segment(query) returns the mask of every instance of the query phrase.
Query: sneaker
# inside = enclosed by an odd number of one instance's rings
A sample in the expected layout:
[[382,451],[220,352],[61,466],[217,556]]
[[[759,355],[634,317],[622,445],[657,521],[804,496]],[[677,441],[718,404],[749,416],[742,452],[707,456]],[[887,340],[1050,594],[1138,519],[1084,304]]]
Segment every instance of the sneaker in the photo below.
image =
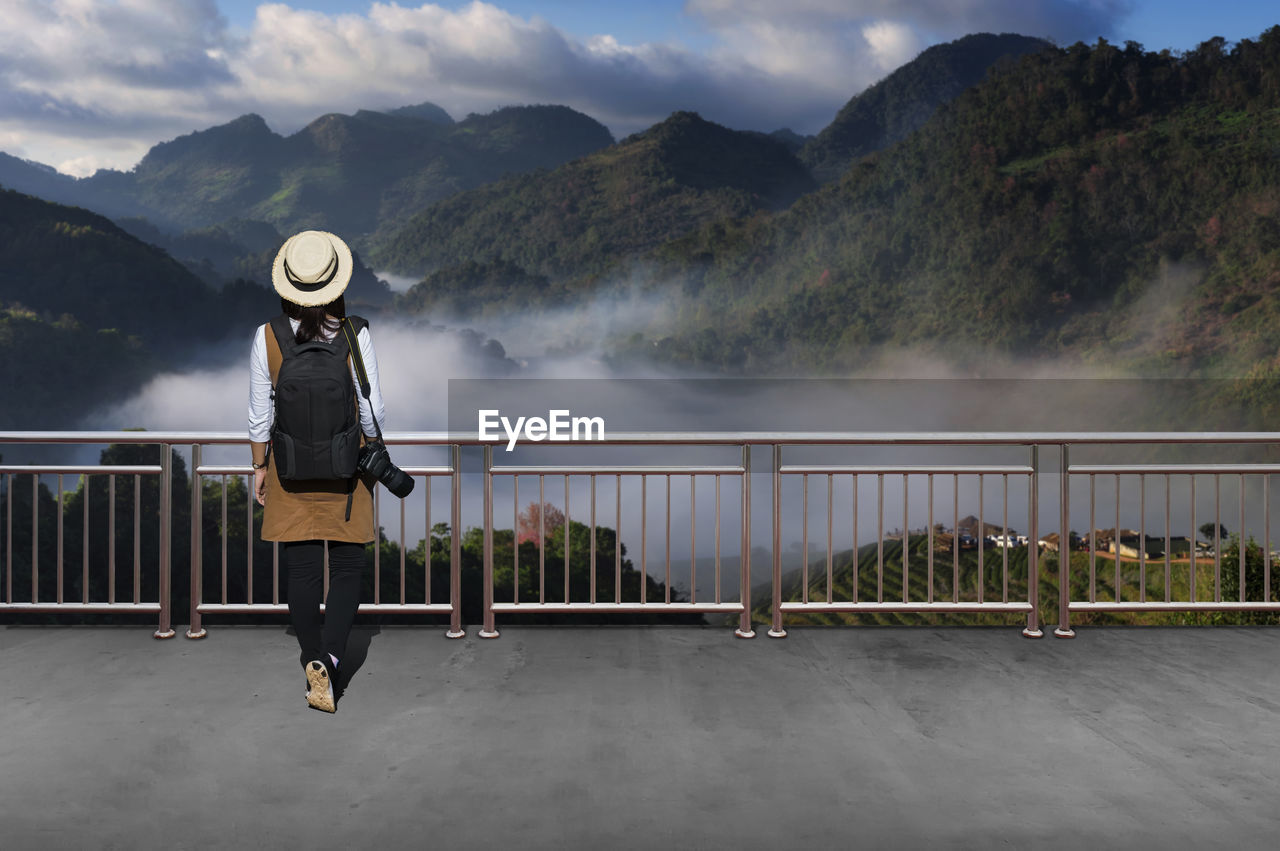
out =
[[320,660],[314,660],[306,664],[306,672],[309,688],[306,697],[307,702],[310,707],[323,711],[331,713],[336,711],[333,682],[328,665]]

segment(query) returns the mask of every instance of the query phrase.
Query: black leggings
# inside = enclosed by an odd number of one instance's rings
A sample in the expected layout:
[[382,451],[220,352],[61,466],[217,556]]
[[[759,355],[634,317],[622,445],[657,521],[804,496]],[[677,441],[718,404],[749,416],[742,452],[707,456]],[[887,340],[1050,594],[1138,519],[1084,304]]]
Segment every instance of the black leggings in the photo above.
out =
[[304,665],[309,661],[322,658],[322,653],[330,653],[339,659],[343,658],[348,637],[359,603],[365,557],[365,544],[329,541],[329,588],[322,627],[319,607],[323,596],[324,550],[325,541],[311,540],[296,542],[282,542],[281,547],[288,572],[287,594],[290,617],[302,652],[301,661]]

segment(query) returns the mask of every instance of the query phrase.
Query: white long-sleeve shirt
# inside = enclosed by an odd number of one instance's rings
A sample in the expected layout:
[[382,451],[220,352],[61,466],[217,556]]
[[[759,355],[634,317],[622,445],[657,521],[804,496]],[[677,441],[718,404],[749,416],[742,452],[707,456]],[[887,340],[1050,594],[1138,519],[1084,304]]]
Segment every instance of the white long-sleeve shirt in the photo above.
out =
[[[274,407],[271,396],[272,390],[267,356],[266,333],[273,333],[265,323],[256,330],[251,351],[250,366],[250,389],[248,410],[249,440],[261,443],[269,442],[274,419]],[[386,430],[385,410],[379,384],[377,360],[368,327],[364,327],[358,332],[357,340],[370,385],[370,400],[363,398],[353,362],[351,371],[359,404],[361,427],[367,438],[377,437],[372,415],[376,411],[378,426]],[[291,327],[295,334],[300,323],[290,318]]]

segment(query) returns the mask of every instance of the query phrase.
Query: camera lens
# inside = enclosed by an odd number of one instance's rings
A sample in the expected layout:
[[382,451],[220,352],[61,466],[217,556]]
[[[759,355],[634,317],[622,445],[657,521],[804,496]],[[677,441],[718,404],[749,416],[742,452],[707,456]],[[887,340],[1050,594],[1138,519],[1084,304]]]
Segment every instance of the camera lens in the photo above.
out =
[[396,466],[389,464],[389,468],[383,475],[380,480],[394,496],[402,499],[408,496],[414,489],[414,481],[412,477]]
[[358,463],[359,471],[376,479],[389,489],[392,494],[403,499],[415,489],[412,477],[394,465],[384,444],[379,441],[370,441],[364,447]]

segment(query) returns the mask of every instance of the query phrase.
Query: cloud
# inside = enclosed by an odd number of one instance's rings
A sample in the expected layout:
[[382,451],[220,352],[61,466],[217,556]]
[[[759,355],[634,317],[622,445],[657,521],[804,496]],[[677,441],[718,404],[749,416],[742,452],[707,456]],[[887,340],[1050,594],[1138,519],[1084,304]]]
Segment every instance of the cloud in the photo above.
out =
[[720,55],[732,55],[777,79],[804,80],[816,88],[843,92],[841,102],[917,55],[927,44],[950,40],[975,32],[1011,32],[1053,38],[1064,44],[1110,34],[1116,22],[1130,11],[1130,0],[867,0],[789,0],[785,5],[768,0],[686,0],[685,13],[702,20],[721,39]]
[[219,52],[227,26],[212,0],[7,0],[0,35],[0,136],[18,136],[31,157],[72,167],[67,161],[127,163],[137,159],[157,137],[206,125],[222,89],[235,83],[234,74]]
[[685,12],[714,35],[715,45],[701,53],[672,42],[625,43],[617,34],[573,37],[540,17],[525,19],[488,2],[473,2],[459,8],[374,1],[365,13],[328,14],[264,2],[247,31],[232,30],[212,0],[7,0],[0,38],[0,140],[33,158],[81,173],[104,164],[128,168],[154,143],[257,111],[279,132],[292,133],[320,114],[433,100],[457,116],[516,103],[563,103],[602,120],[618,137],[639,130],[682,108],[733,127],[769,130],[783,126],[816,133],[847,99],[932,42],[976,30],[1015,30],[1069,40],[1105,32],[1126,7],[1118,0],[979,1],[795,0],[784,5],[760,0],[689,0]]
[[768,0],[686,0],[686,12],[703,17],[713,27],[732,27],[743,21],[769,21],[808,30],[847,24],[863,25],[878,21],[891,21],[908,27],[932,40],[948,40],[973,32],[1015,32],[1027,35],[1049,37],[1065,42],[1093,39],[1111,32],[1116,22],[1130,12],[1132,0],[794,0],[781,4]]
[[920,52],[922,46],[920,36],[909,27],[903,24],[889,21],[877,21],[863,27],[861,32],[879,66],[887,70],[891,70],[907,62]]
[[375,277],[386,282],[392,291],[399,293],[405,292],[421,280],[421,277],[407,276],[399,275],[385,271],[372,270]]

